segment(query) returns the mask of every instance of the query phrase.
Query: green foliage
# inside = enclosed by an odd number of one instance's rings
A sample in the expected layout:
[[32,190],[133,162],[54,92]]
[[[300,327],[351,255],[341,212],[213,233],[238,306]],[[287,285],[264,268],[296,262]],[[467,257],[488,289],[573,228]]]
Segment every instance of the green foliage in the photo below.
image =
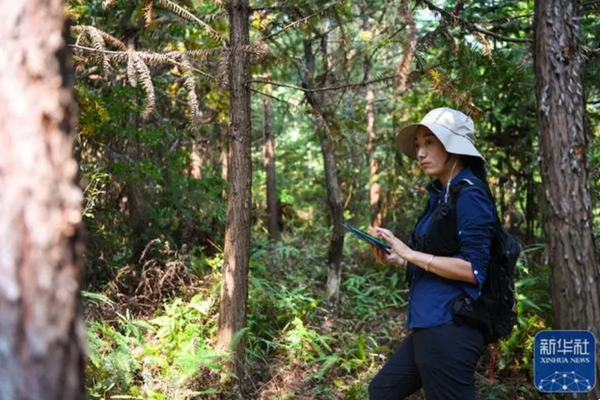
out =
[[[215,298],[197,294],[187,302],[177,299],[166,305],[162,314],[146,321],[132,318],[128,313],[121,315],[111,325],[105,322],[89,321],[88,326],[88,340],[90,347],[90,363],[88,367],[88,391],[91,398],[101,398],[111,395],[128,395],[154,399],[184,399],[200,391],[193,389],[193,380],[212,371],[223,372],[222,354],[217,353],[210,345],[210,338],[214,337],[215,327],[213,318]],[[217,387],[212,389],[213,392],[218,391]]]
[[[439,16],[426,11],[420,2],[411,3],[419,42],[411,68],[409,90],[399,96],[391,78],[369,85],[375,96],[375,150],[368,153],[365,87],[345,85],[394,75],[408,39],[399,3],[298,1],[293,4],[264,0],[251,15],[251,38],[255,43],[266,37],[270,55],[252,66],[252,227],[247,326],[234,337],[245,342],[252,398],[281,387],[270,399],[306,397],[355,400],[367,398],[367,382],[400,342],[407,303],[407,290],[402,269],[375,266],[366,248],[352,239],[345,240],[341,299],[337,309],[324,299],[328,246],[332,233],[319,134],[324,130],[318,114],[299,88],[304,84],[304,41],[314,39],[317,80],[324,79],[324,65],[330,64],[329,84],[341,89],[319,93],[333,117],[333,144],[345,218],[364,228],[370,223],[370,184],[379,182],[384,225],[406,239],[424,205],[428,178],[395,148],[394,136],[403,125],[421,118],[429,109],[440,106],[469,107],[481,111],[475,118],[478,145],[487,157],[490,183],[500,212],[522,214],[525,221],[511,227],[525,246],[517,283],[519,304],[517,329],[499,347],[500,383],[487,390],[487,382],[479,381],[481,398],[494,399],[537,398],[529,383],[533,335],[551,324],[548,268],[543,261],[541,198],[533,61],[530,46],[475,36],[451,22],[429,42],[421,40],[441,26]],[[84,217],[88,233],[86,263],[88,286],[82,297],[92,312],[87,325],[90,356],[87,381],[90,398],[178,399],[231,396],[214,379],[224,373],[222,355],[214,351],[227,207],[222,155],[227,153],[229,100],[226,84],[217,85],[206,73],[223,80],[228,63],[217,51],[194,64],[193,80],[179,66],[151,65],[151,79],[156,91],[155,111],[143,121],[145,90],[127,85],[125,66],[112,62],[113,71],[98,71],[97,60],[76,58],[79,76],[75,92],[80,108],[76,153],[85,190]],[[149,12],[148,2],[71,0],[67,12],[75,24],[92,25],[140,50],[167,52],[220,47],[218,36],[226,37],[229,25],[219,1],[174,2],[208,23],[213,31],[155,2]],[[461,5],[459,16],[503,36],[533,37],[533,2],[448,1],[439,3],[448,10]],[[276,244],[266,237],[266,173],[263,168],[262,141],[264,113],[262,92],[274,96],[272,130],[276,145],[275,161],[283,237]],[[595,223],[600,224],[600,190],[599,101],[600,63],[596,58],[585,70],[590,136],[589,154]],[[123,297],[136,295],[149,264],[155,267],[157,281],[174,280],[157,303],[142,311]],[[597,12],[586,5],[581,43],[599,48]],[[195,87],[201,119],[190,125],[189,86]],[[182,275],[170,275],[169,264],[183,265]],[[170,251],[156,251],[154,239],[170,245]],[[190,275],[203,283],[197,287],[188,285]],[[369,176],[372,161],[377,160],[377,175]],[[284,83],[280,86],[255,82],[259,79]],[[328,56],[320,51],[326,37]],[[133,305],[131,310],[124,311],[123,302]]]

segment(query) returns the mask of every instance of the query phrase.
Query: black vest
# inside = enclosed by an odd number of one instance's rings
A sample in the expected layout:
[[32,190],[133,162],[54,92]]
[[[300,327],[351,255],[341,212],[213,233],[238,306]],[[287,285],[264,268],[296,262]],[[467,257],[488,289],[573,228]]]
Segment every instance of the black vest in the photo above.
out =
[[[456,184],[450,186],[450,191],[448,200],[441,199],[441,203],[437,205],[426,233],[420,236],[417,236],[414,229],[408,244],[410,248],[417,251],[442,257],[449,257],[457,254],[460,250],[460,239],[457,230],[456,206],[458,197],[463,187],[474,185],[469,179],[463,179]],[[419,217],[415,228],[427,214],[430,208],[430,201],[428,201],[426,208]],[[406,275],[407,283],[411,284],[410,268],[406,268]]]

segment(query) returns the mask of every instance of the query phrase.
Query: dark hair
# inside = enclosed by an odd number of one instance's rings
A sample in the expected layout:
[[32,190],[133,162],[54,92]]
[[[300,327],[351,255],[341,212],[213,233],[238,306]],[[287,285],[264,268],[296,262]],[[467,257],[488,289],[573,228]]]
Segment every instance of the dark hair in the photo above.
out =
[[485,166],[485,162],[480,157],[461,155],[460,158],[464,165],[472,170],[473,174],[482,181],[487,189],[492,201],[495,204],[494,198],[488,183],[487,175],[487,171]]

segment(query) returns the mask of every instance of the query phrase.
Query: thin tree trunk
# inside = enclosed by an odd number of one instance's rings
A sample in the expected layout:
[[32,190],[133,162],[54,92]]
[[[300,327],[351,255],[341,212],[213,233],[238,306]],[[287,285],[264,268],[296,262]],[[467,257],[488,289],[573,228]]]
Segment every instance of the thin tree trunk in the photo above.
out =
[[[250,246],[251,186],[252,170],[250,148],[250,91],[247,83],[250,76],[248,51],[233,50],[230,54],[229,65],[230,93],[230,132],[229,163],[231,167],[229,179],[230,189],[228,199],[227,226],[225,236],[224,260],[217,341],[218,348],[231,348],[232,354],[231,364],[233,371],[240,380],[243,375],[243,366],[245,343],[243,336],[233,345],[232,340],[237,333],[246,326],[247,310],[248,270]],[[230,48],[241,49],[249,45],[249,0],[233,0],[229,3],[230,31]]]
[[275,156],[275,146],[274,139],[272,135],[272,98],[264,96],[263,101],[264,117],[263,128],[263,163],[266,173],[267,210],[268,220],[268,228],[271,238],[278,241],[280,237],[280,231],[278,221],[277,192],[276,183]]
[[77,400],[85,398],[84,381],[84,356],[85,328],[79,301],[82,266],[82,249],[79,232],[82,213],[82,192],[76,183],[77,165],[73,157],[73,74],[65,39],[66,33],[63,0],[30,0],[18,1],[0,0],[0,119],[0,277],[0,400]]
[[[381,185],[379,182],[379,161],[375,156],[375,152],[377,145],[375,131],[375,92],[370,84],[367,88],[367,93],[365,97],[365,110],[367,117],[367,134],[368,138],[367,147],[367,158],[369,161],[369,203],[371,210],[371,226],[381,226]],[[371,73],[371,61],[369,57],[365,55],[365,81],[368,81]],[[363,18],[363,29],[367,31],[372,28],[369,20],[369,14],[365,12]]]
[[376,145],[376,136],[374,124],[375,118],[374,102],[375,96],[374,90],[368,85],[366,96],[366,106],[367,128],[368,139],[367,152],[367,156],[369,160],[369,179],[370,185],[369,194],[371,221],[370,220],[372,226],[380,226],[382,222],[381,203],[381,185],[379,182],[379,162],[375,155]]
[[[378,179],[379,169],[379,162],[375,156],[376,146],[375,117],[375,106],[374,108],[375,93],[372,86],[370,85],[366,87],[366,94],[365,98],[366,104],[366,128],[368,137],[367,152],[367,158],[369,161],[369,177],[370,187],[369,191],[370,211],[371,218],[370,222],[372,226],[380,226],[382,222],[381,205],[381,186]],[[371,65],[369,57],[365,56],[364,66],[365,68],[365,81],[369,80]],[[363,17],[363,29],[367,32],[370,28],[369,16],[366,12]]]
[[[537,81],[538,116],[540,135],[541,164],[544,192],[543,222],[549,253],[550,276],[554,314],[554,329],[586,329],[600,337],[600,309],[599,270],[595,250],[590,192],[588,186],[587,146],[588,142],[586,134],[582,55],[579,51],[580,22],[577,1],[537,0],[535,6],[535,69]],[[600,385],[596,385],[595,389],[586,396],[590,399],[600,399]],[[600,358],[596,357],[596,381],[600,381]]]
[[336,162],[334,153],[335,147],[332,138],[332,132],[330,126],[325,126],[321,142],[321,147],[323,156],[329,207],[331,211],[333,227],[333,233],[331,239],[328,255],[328,264],[329,262],[327,285],[327,296],[335,304],[339,303],[339,298],[341,282],[341,264],[343,252],[344,231],[342,226],[343,222],[343,206],[341,190],[339,184],[338,179]]
[[195,138],[192,144],[190,152],[190,175],[195,179],[202,179],[202,169],[204,165],[206,150],[203,146],[198,139]]
[[[343,220],[343,206],[342,195],[338,180],[335,156],[335,142],[334,137],[339,134],[339,128],[326,103],[324,95],[306,92],[307,99],[317,114],[317,134],[321,134],[321,148],[324,161],[324,166],[329,207],[331,211],[333,230],[328,255],[327,297],[334,305],[338,304],[341,282],[341,264],[343,252],[344,231],[342,226]],[[315,70],[315,58],[312,49],[312,41],[305,39],[304,44],[305,66],[304,85],[309,88],[315,88],[314,74]],[[324,75],[320,85],[328,85],[329,79],[330,64],[327,48],[327,34],[321,38],[321,50],[324,61]],[[327,27],[323,30],[327,32]]]
[[[147,243],[147,239],[146,234],[148,226],[149,218],[148,206],[149,202],[149,191],[145,190],[143,179],[129,179],[127,181],[122,191],[127,200],[126,205],[129,212],[129,221],[132,231],[132,238],[134,238],[132,260],[138,260],[144,249]],[[128,161],[132,167],[143,159],[140,143],[131,136],[125,140],[123,152],[129,156],[130,160]],[[128,49],[134,51],[138,48],[137,31],[135,27],[131,26],[127,31],[128,35],[125,39]],[[127,127],[136,130],[140,128],[140,114],[135,112],[130,112],[128,116]],[[134,92],[132,102],[137,102],[137,97]]]

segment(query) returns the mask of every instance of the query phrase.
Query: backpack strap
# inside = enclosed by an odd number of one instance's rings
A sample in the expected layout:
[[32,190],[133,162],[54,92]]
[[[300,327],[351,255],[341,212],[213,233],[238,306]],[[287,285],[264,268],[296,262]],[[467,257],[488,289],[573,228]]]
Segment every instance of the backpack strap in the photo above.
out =
[[474,181],[467,178],[463,178],[453,187],[451,187],[451,196],[455,196],[452,198],[456,199],[462,188],[466,186],[476,186],[482,188],[488,196],[491,201],[493,205],[493,212],[495,216],[496,228],[502,229],[502,224],[495,203],[494,199],[489,186],[485,184],[478,179]]

